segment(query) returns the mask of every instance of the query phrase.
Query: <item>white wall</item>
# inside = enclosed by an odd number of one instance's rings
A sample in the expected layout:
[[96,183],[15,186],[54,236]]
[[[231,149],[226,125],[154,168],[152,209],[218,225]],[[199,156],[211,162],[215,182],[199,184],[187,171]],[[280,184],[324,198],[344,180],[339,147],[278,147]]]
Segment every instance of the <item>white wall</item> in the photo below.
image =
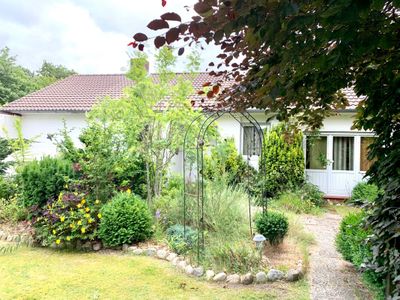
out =
[[1,115],[0,123],[9,131],[9,137],[16,137],[16,133],[13,120],[16,118],[21,118],[22,131],[24,138],[30,139],[34,139],[29,152],[29,158],[39,158],[45,155],[55,155],[57,152],[56,146],[48,139],[48,135],[57,133],[64,127],[63,120],[66,121],[67,128],[71,130],[70,134],[74,141],[74,142],[78,143],[80,139],[78,139],[81,129],[86,126],[85,115],[84,113],[33,113],[29,114],[24,114],[20,117],[10,117],[6,115]]

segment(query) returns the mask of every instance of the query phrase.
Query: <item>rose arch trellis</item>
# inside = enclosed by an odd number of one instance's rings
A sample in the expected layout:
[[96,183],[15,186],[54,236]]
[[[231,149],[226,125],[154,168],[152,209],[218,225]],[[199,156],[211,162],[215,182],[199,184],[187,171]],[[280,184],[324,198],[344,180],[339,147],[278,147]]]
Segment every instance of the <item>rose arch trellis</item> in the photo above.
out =
[[[195,183],[195,199],[197,207],[197,259],[200,260],[200,250],[204,250],[205,245],[204,232],[205,228],[204,223],[204,203],[206,200],[206,196],[204,188],[204,155],[205,137],[210,126],[224,115],[229,115],[240,124],[241,130],[246,125],[250,124],[255,128],[259,141],[258,145],[259,163],[263,156],[264,140],[263,131],[258,121],[247,111],[241,112],[236,112],[229,110],[217,111],[206,113],[206,117],[197,130],[193,129],[193,125],[202,118],[204,114],[198,116],[191,121],[185,131],[182,156],[183,180],[183,215],[184,237],[186,239],[187,217],[188,185],[191,184],[191,176],[187,179],[186,169],[187,165],[187,153],[189,148],[194,148],[188,144],[189,132],[194,133],[195,141],[194,145],[196,153],[195,166],[196,170]],[[260,163],[258,172],[260,178],[263,182],[261,190],[261,201],[263,211],[267,211],[267,200],[265,196],[265,184],[266,172],[264,164]],[[252,220],[251,203],[249,198],[248,208],[249,226],[250,237],[253,235]],[[246,163],[250,164],[249,156]],[[241,131],[245,134],[244,130]]]

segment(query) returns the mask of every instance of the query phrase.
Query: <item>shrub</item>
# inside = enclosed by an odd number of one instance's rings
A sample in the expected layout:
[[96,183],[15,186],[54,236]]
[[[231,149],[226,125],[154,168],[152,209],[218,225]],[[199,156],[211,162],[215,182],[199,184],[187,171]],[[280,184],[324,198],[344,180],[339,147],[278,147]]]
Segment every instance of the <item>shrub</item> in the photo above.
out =
[[302,131],[293,129],[287,124],[281,123],[270,130],[265,132],[263,149],[263,153],[260,162],[259,170],[265,170],[266,177],[263,180],[266,196],[270,198],[274,197],[282,190],[299,186],[304,182],[304,158],[302,141],[303,141]]
[[260,268],[261,262],[261,257],[259,252],[253,247],[247,243],[243,242],[237,242],[237,241],[228,243],[225,241],[215,241],[206,248],[205,259],[205,263],[210,265],[216,270],[235,273],[245,273],[251,271],[256,271]]
[[262,213],[257,215],[255,221],[257,230],[260,234],[264,235],[271,245],[276,245],[282,242],[288,231],[288,220],[286,216],[280,213],[268,211],[269,212]]
[[119,193],[109,202],[102,207],[101,212],[102,217],[99,228],[99,236],[107,246],[112,246],[134,243],[144,241],[152,235],[152,218],[149,210],[147,206],[140,197],[129,193]]
[[[361,212],[347,215],[341,222],[339,232],[336,238],[336,244],[338,249],[346,260],[351,262],[359,269],[363,269],[364,264],[372,257],[372,251],[371,246],[367,244],[367,239],[371,232],[370,230],[365,228],[363,224],[363,220],[365,216],[365,213]],[[372,287],[378,290],[383,294],[383,280],[374,272],[370,270],[364,271],[363,277]]]
[[281,193],[278,198],[271,202],[271,206],[286,210],[291,211],[297,214],[306,213],[306,214],[314,212],[314,210],[316,207],[309,199],[305,199],[301,197],[299,191],[287,191]]
[[353,188],[350,200],[351,203],[358,204],[368,203],[372,202],[378,197],[379,191],[378,187],[377,186],[373,184],[369,184],[365,182],[360,182]]
[[102,216],[99,212],[101,205],[101,201],[90,199],[87,194],[71,189],[71,191],[60,192],[58,198],[49,202],[43,209],[37,209],[32,211],[34,218],[33,218],[35,229],[35,238],[44,246],[51,245],[52,243],[68,245],[69,244],[74,245],[77,241],[92,240],[97,239],[97,232],[98,224]]
[[22,220],[26,219],[28,213],[26,209],[21,205],[17,199],[18,198],[12,198],[7,200],[5,199],[0,199],[0,223],[15,223]]
[[17,184],[15,178],[11,177],[9,177],[3,176],[5,177],[0,177],[0,199],[3,199],[8,200],[12,199],[17,192]]
[[301,188],[299,190],[301,196],[303,200],[307,200],[311,202],[314,206],[319,207],[321,207],[326,203],[324,198],[324,194],[323,192],[319,190],[318,186],[315,185],[307,182],[308,183],[303,184]]
[[197,231],[192,229],[192,228],[187,226],[185,234],[184,233],[184,226],[177,224],[170,227],[166,230],[167,242],[169,247],[174,251],[179,254],[185,254],[195,246],[197,242]]
[[48,201],[52,199],[56,199],[61,191],[62,191],[68,179],[75,176],[71,163],[63,159],[49,157],[45,157],[40,160],[35,160],[24,165],[19,172],[17,176],[17,179],[21,189],[22,195],[22,201],[25,207],[29,207],[35,205],[41,207]]

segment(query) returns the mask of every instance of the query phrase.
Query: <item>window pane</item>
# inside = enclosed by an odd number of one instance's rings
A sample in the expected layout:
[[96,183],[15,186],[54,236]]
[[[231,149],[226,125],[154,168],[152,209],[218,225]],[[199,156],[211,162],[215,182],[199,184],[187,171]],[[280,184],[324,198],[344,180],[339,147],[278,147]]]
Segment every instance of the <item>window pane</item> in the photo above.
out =
[[333,170],[353,170],[354,147],[354,137],[333,137]]
[[368,157],[368,147],[373,143],[374,139],[374,137],[361,137],[361,141],[360,158],[360,170],[363,171],[367,171],[375,160],[368,160],[367,155]]
[[319,137],[317,138],[307,138],[306,143],[306,169],[325,169],[326,167],[327,151],[327,138],[325,137]]
[[256,129],[254,126],[244,126],[243,129],[243,154],[246,155],[260,155],[260,138]]

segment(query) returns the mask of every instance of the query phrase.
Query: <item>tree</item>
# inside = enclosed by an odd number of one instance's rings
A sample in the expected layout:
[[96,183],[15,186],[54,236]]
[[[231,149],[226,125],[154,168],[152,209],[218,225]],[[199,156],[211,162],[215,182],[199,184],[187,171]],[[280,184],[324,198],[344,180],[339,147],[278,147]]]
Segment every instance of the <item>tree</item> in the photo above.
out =
[[10,56],[9,48],[6,47],[0,50],[0,105],[4,104],[19,98],[35,90],[36,88],[33,78],[35,76],[29,70],[17,65],[15,61],[16,57]]
[[[221,61],[216,68],[226,65],[227,70],[211,72],[237,81],[218,96],[223,103],[242,110],[249,107],[266,108],[276,112],[280,120],[295,116],[305,124],[313,128],[320,126],[324,117],[348,103],[339,90],[352,86],[359,96],[364,95],[365,99],[359,105],[355,126],[360,129],[373,130],[378,137],[370,149],[370,158],[378,158],[367,174],[385,193],[376,200],[371,214],[367,219],[367,226],[372,228],[374,236],[371,240],[374,255],[370,267],[386,278],[387,294],[395,298],[400,296],[400,237],[399,233],[400,215],[400,125],[400,75],[399,71],[400,61],[400,1],[374,0],[359,1],[355,0],[332,1],[312,0],[285,1],[238,0],[226,1],[204,0],[194,4],[195,14],[190,22],[168,28],[171,20],[180,22],[180,16],[174,13],[168,13],[149,23],[148,28],[156,30],[168,27],[166,33],[158,35],[154,40],[156,47],[165,43],[169,44],[182,39],[189,44],[213,42],[221,47],[221,53],[217,56]],[[130,45],[143,49],[147,36],[139,33],[134,35],[135,41]],[[212,97],[214,92],[206,95]],[[211,61],[210,66],[216,65]]]
[[46,61],[43,61],[41,68],[36,72],[35,81],[37,85],[38,88],[41,88],[55,82],[55,81],[63,79],[71,75],[73,75],[77,73],[73,70],[67,69],[67,68],[61,65],[56,65]]

